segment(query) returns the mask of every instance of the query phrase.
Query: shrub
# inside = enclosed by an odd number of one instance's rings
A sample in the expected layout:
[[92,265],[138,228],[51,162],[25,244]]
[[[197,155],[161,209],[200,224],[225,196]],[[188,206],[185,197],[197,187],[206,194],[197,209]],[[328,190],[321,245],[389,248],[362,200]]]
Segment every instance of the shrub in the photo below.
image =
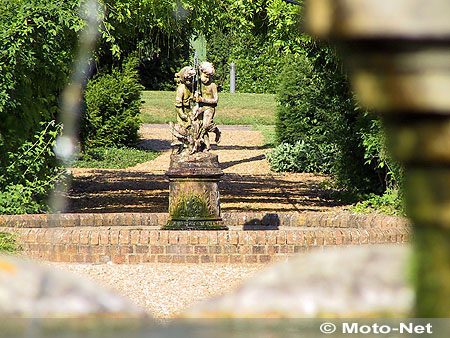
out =
[[282,143],[265,156],[270,164],[272,170],[276,172],[314,172],[329,173],[331,168],[332,158],[335,151],[332,146],[325,144],[320,144],[316,145],[312,143],[301,140],[292,145],[288,143]]
[[140,100],[142,87],[138,81],[138,75],[136,68],[138,63],[137,59],[132,57],[127,60],[123,65],[121,69],[114,68],[111,74],[103,74],[90,81],[85,92],[86,110],[82,118],[81,129],[81,144],[83,151],[95,147],[114,147],[135,146],[138,140],[138,131],[141,123],[140,116]]
[[0,253],[5,253],[12,254],[17,252],[20,248],[19,244],[17,242],[15,235],[13,234],[0,231]]
[[359,199],[371,193],[381,194],[388,187],[387,180],[395,175],[389,174],[388,163],[393,163],[384,152],[381,127],[379,119],[368,113],[355,104],[346,76],[341,69],[338,58],[330,48],[312,45],[308,54],[287,58],[280,76],[280,83],[277,94],[278,101],[276,133],[278,143],[288,143],[293,145],[302,140],[313,145],[312,149],[333,149],[333,156],[326,157],[327,161],[325,166],[334,176],[335,187],[345,195],[350,201]]
[[36,213],[48,211],[47,200],[50,192],[59,178],[63,175],[65,171],[56,165],[56,159],[53,151],[53,147],[56,142],[56,138],[61,132],[62,126],[55,123],[55,120],[48,123],[41,122],[41,130],[36,133],[31,139],[24,142],[19,148],[17,152],[8,152],[9,165],[4,168],[0,175],[0,214],[17,214]]

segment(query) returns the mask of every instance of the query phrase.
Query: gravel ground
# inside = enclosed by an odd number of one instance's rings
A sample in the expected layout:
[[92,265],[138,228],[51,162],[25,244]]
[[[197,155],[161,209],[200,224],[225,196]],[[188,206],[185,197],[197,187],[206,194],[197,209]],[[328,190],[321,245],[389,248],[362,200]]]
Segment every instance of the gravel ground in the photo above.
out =
[[129,299],[143,308],[154,318],[173,318],[183,310],[197,302],[228,292],[239,286],[244,281],[268,265],[261,264],[243,265],[209,264],[185,264],[181,265],[169,264],[142,264],[138,265],[94,264],[64,263],[46,262],[48,265],[65,270],[90,279],[114,290],[119,294]]

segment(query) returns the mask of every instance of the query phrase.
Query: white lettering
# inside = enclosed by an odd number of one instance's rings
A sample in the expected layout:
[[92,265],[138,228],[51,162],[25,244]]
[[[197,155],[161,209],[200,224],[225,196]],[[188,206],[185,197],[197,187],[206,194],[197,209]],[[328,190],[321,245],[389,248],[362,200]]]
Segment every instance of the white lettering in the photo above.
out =
[[383,334],[387,334],[391,332],[391,328],[390,327],[386,325],[383,325],[379,327],[379,332]]
[[429,323],[425,326],[427,330],[428,335],[429,334],[432,334],[433,333],[431,329],[432,327],[431,323]]
[[358,333],[358,324],[356,323],[352,323],[350,327],[349,323],[343,323],[342,328],[342,332],[345,333]]
[[417,325],[414,329],[414,332],[420,334],[424,333],[425,329],[425,327],[421,325]]
[[410,323],[407,325],[404,323],[400,323],[400,333],[404,333],[405,330],[408,333],[413,333],[413,325],[414,324]]
[[367,334],[371,332],[371,327],[367,325],[363,325],[359,327],[359,331],[360,333]]

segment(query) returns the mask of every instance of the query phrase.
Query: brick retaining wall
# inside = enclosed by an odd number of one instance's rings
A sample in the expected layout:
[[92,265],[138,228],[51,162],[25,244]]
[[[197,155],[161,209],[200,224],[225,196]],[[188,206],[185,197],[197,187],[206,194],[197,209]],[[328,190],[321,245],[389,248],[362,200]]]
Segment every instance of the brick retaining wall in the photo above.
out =
[[[406,218],[377,214],[355,214],[347,212],[337,213],[312,212],[294,213],[277,213],[225,212],[221,215],[225,224],[231,229],[274,229],[306,227],[339,228],[361,228],[365,229],[376,228],[403,228],[409,226]],[[158,229],[167,223],[168,213],[115,213],[93,214],[86,213],[84,214],[47,214],[25,215],[0,215],[0,227],[50,228],[59,227],[87,227],[92,226],[113,227],[117,226],[140,227],[154,227]]]
[[53,261],[103,263],[110,261],[118,263],[266,263],[285,259],[297,252],[304,252],[314,248],[322,248],[327,246],[364,245],[382,243],[403,243],[409,240],[410,234],[408,229],[348,229],[292,230],[238,231],[169,231],[144,229],[136,230],[124,229],[120,230],[108,229],[103,230],[88,228],[69,229],[61,228],[46,229],[40,228],[27,229],[23,228],[6,228],[2,230],[16,233],[26,255],[36,258]]

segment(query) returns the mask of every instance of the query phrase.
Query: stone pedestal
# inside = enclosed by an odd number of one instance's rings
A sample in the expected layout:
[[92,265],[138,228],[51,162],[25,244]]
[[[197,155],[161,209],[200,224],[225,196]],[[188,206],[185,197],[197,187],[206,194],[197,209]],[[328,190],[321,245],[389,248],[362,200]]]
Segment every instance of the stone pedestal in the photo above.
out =
[[167,223],[162,229],[181,230],[226,230],[221,217],[218,182],[223,173],[219,166],[217,155],[209,152],[203,153],[204,152],[191,155],[181,154],[172,154],[169,170],[165,173],[169,178],[169,218]]

